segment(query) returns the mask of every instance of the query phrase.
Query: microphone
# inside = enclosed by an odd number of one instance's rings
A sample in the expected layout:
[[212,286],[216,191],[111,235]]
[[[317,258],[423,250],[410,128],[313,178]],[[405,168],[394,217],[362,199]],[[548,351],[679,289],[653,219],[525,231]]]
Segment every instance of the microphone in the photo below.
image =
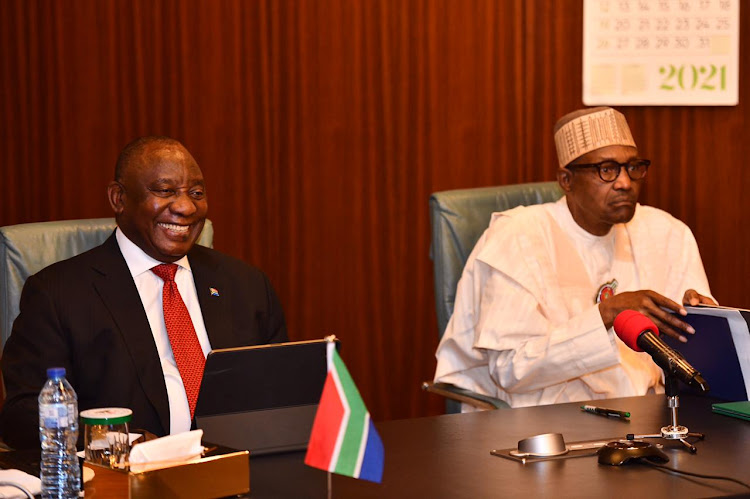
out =
[[672,374],[690,386],[704,392],[709,390],[708,384],[698,371],[689,364],[681,354],[667,345],[659,336],[658,328],[648,317],[634,310],[625,310],[616,317],[614,323],[614,330],[618,337],[631,349],[638,352],[644,351],[651,355],[655,363],[664,370],[667,375]]

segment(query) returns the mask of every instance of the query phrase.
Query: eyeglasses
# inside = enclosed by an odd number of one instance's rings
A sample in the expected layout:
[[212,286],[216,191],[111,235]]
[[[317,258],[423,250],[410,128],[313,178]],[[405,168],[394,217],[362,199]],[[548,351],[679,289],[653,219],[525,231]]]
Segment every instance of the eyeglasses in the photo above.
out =
[[628,176],[632,180],[639,180],[646,177],[651,161],[646,159],[634,159],[624,163],[619,163],[612,160],[608,160],[592,164],[572,164],[565,167],[571,170],[586,168],[597,168],[600,179],[606,182],[614,182],[619,176],[623,166]]

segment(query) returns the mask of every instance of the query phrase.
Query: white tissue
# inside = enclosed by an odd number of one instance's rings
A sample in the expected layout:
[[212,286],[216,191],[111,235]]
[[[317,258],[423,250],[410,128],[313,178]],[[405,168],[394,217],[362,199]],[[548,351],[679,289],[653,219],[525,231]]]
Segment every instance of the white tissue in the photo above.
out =
[[171,435],[135,445],[130,452],[129,462],[132,471],[140,471],[172,466],[200,457],[203,450],[201,443],[203,433],[202,429]]
[[[0,470],[0,482],[8,482],[17,484],[29,490],[32,494],[36,495],[41,494],[41,482],[39,478],[16,469]],[[25,498],[27,497],[20,489],[10,486],[0,486],[0,498]]]

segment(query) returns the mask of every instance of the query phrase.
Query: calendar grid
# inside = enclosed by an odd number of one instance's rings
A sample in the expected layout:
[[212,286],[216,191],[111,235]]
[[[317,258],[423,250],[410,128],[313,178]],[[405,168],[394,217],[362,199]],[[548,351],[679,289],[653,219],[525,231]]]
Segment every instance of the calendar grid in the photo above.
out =
[[739,55],[739,0],[584,0],[583,100],[588,105],[736,105],[738,101]]

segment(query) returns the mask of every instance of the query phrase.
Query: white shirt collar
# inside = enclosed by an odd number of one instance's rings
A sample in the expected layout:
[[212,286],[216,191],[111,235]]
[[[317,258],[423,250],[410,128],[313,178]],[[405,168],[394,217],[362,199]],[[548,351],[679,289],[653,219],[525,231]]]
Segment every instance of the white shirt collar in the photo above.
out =
[[598,236],[590,233],[583,228],[576,222],[571,213],[565,196],[556,202],[556,204],[560,215],[559,219],[573,236],[585,242],[587,246],[604,242],[610,242],[614,241],[614,227],[606,234],[602,236]]
[[[148,271],[152,268],[163,263],[149,256],[139,247],[134,243],[117,227],[115,233],[116,239],[122,254],[127,264],[131,274],[134,278]],[[174,263],[191,272],[191,268],[186,254]]]

